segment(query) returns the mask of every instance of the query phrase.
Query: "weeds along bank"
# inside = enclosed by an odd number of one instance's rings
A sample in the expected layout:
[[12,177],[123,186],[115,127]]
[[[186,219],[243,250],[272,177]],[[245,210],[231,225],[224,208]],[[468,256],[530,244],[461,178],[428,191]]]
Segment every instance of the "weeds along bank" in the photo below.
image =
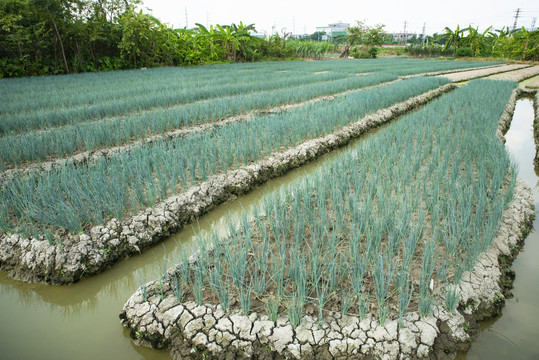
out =
[[526,233],[534,214],[530,190],[520,181],[503,145],[496,135],[505,125],[507,116],[506,105],[515,87],[514,83],[486,80],[476,80],[434,101],[420,110],[385,128],[295,185],[289,186],[263,200],[252,221],[245,216],[238,224],[231,224],[228,236],[220,240],[215,233],[200,241],[200,251],[190,259],[186,254],[171,270],[164,268],[160,278],[141,287],[126,304],[120,318],[139,344],[169,349],[174,358],[233,358],[239,356],[273,359],[277,358],[402,357],[418,358],[431,357],[442,358],[469,345],[470,336],[467,332],[469,323],[495,314],[503,301],[499,257],[511,257],[511,250]]
[[[356,129],[350,129],[332,137],[327,137],[318,142],[277,155],[277,151],[303,143],[306,139],[322,137],[356,121],[359,117],[442,85],[444,80],[430,78],[414,78],[381,87],[368,89],[347,95],[326,104],[311,104],[281,114],[256,117],[248,122],[235,123],[206,134],[195,134],[174,141],[158,143],[132,151],[127,155],[106,159],[84,166],[70,165],[44,173],[13,178],[2,186],[2,214],[4,234],[2,238],[2,266],[19,279],[57,283],[70,282],[101,270],[125,256],[137,252],[173,232],[219,203],[248,190],[257,184],[315,157],[373,126],[430,99],[436,94],[423,95],[381,113]],[[264,158],[268,160],[234,171],[229,170]],[[159,207],[140,210],[160,202]],[[206,180],[200,187],[188,188]],[[447,91],[447,87],[436,92]]]

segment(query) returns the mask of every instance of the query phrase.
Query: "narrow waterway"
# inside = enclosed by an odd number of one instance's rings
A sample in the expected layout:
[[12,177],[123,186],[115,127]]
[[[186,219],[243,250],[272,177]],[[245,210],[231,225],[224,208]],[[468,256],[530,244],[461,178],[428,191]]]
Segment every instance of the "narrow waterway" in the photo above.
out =
[[[539,359],[539,263],[537,259],[539,252],[539,218],[535,218],[533,229],[526,239],[523,248],[512,265],[516,275],[513,292],[514,297],[507,300],[501,316],[481,324],[481,333],[473,342],[467,354],[461,354],[460,358],[471,360],[482,359]],[[539,169],[534,167],[535,146],[533,136],[533,123],[534,113],[532,100],[524,99],[518,101],[510,128],[506,136],[506,147],[513,159],[519,166],[519,176],[532,188],[537,212],[539,209]]]

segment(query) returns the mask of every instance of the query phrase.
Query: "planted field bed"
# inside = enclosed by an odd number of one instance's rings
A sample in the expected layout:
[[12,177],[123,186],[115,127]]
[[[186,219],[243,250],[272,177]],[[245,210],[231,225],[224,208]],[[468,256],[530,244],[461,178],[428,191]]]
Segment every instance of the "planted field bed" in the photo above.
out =
[[[208,133],[194,134],[172,141],[157,142],[128,153],[81,166],[68,165],[43,173],[36,173],[11,179],[2,186],[3,233],[3,266],[13,269],[15,277],[54,282],[68,282],[98,271],[128,254],[137,252],[184,225],[217,204],[246,191],[269,178],[277,176],[361,133],[378,124],[431,99],[452,87],[443,87],[395,106],[394,110],[382,110],[378,116],[365,120],[358,129],[351,129],[340,133],[339,129],[372,112],[442,85],[445,81],[435,78],[413,78],[389,85],[356,92],[327,103],[315,103],[283,113],[255,117],[251,121],[234,123]],[[300,145],[308,139],[323,138],[322,143],[302,149]],[[158,208],[142,210],[159,203]],[[296,146],[290,154],[285,149]]]
[[510,81],[519,82],[537,75],[539,75],[539,66],[533,66],[525,68],[514,71],[489,76],[490,79],[502,80],[506,80]]
[[533,217],[531,193],[517,178],[517,172],[496,133],[506,126],[506,105],[516,85],[511,82],[476,80],[432,102],[427,106],[386,127],[296,184],[264,198],[251,221],[246,216],[236,224],[230,224],[228,236],[219,239],[215,233],[199,240],[200,250],[190,258],[185,254],[171,270],[164,265],[159,279],[144,285],[128,300],[120,317],[139,344],[170,349],[174,358],[202,358],[208,355],[218,358],[253,357],[264,359],[295,358],[385,357],[390,358],[440,356],[467,347],[470,339],[465,322],[494,314],[504,296],[499,285],[498,255],[508,255]]
[[520,69],[529,67],[529,65],[517,64],[512,65],[506,65],[486,68],[482,69],[451,73],[440,75],[454,82],[459,82],[466,81],[495,74],[501,74],[512,71]]
[[[448,80],[421,77],[395,81],[401,75],[417,74],[424,71],[446,71],[485,65],[480,63],[388,59],[377,61],[332,61],[328,62],[245,64],[184,69],[159,69],[98,74],[87,74],[54,78],[49,83],[45,78],[1,80],[0,92],[8,99],[0,108],[3,119],[0,137],[0,166],[3,170],[0,188],[0,267],[19,279],[57,283],[68,283],[102,270],[124,257],[140,251],[179,229],[213,207],[348,141],[352,138],[451,89],[444,85]],[[323,102],[305,102],[322,96],[346,93]],[[303,105],[274,113],[275,107],[298,103]],[[68,161],[59,159],[84,151],[85,155]],[[183,131],[181,138],[163,136],[179,129]],[[315,145],[302,146],[308,139],[320,139]],[[17,171],[18,167],[39,169],[43,171]],[[161,134],[162,138],[146,142],[147,138]],[[105,156],[90,156],[99,149]],[[221,122],[222,126],[202,126]],[[50,97],[51,91],[57,91],[57,97]],[[377,115],[370,118],[366,115],[377,111]],[[234,121],[238,116],[247,121]]]
[[0,137],[1,163],[6,167],[23,163],[74,154],[83,151],[93,151],[105,147],[117,146],[154,135],[180,128],[205,123],[218,121],[224,118],[240,115],[250,110],[259,110],[284,104],[301,102],[312,98],[336,93],[393,80],[398,77],[388,73],[376,73],[361,77],[349,77],[337,80],[328,80],[325,74],[319,75],[316,83],[263,91],[218,97],[210,101],[198,101],[179,106],[114,118],[98,118],[93,121],[49,128],[44,130]]
[[[137,72],[115,73],[109,81],[85,83],[87,77],[103,78],[102,74],[87,74],[65,79],[66,85],[57,80],[64,89],[52,100],[49,93],[51,89],[27,79],[9,83],[10,87],[0,90],[7,100],[0,112],[5,119],[0,125],[0,168],[10,168],[37,161],[43,161],[120,145],[178,129],[204,123],[212,123],[255,110],[262,110],[285,104],[299,103],[314,98],[394,80],[402,74],[416,74],[425,71],[478,66],[482,63],[421,61],[412,62],[384,60],[377,62],[321,62],[301,67],[295,63],[276,63],[251,65],[252,69],[237,66],[233,71],[226,67],[209,67],[206,74],[200,70],[168,69]],[[86,89],[84,93],[74,90],[76,86]],[[358,77],[354,72],[366,74]]]

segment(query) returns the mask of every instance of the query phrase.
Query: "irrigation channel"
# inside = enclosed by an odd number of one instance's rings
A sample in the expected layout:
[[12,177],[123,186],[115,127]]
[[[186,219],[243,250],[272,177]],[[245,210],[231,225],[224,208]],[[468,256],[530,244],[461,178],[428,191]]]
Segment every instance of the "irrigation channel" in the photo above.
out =
[[[123,329],[117,316],[126,300],[141,284],[157,277],[161,266],[170,266],[178,258],[181,248],[191,246],[198,234],[214,227],[224,234],[228,217],[239,217],[242,212],[248,211],[267,193],[278,190],[282,186],[299,180],[346,149],[340,149],[332,152],[282,177],[270,181],[254,191],[231,202],[219,206],[193,226],[186,229],[142,254],[122,261],[106,271],[69,286],[52,286],[22,283],[8,278],[6,272],[0,272],[0,324],[0,339],[1,359],[171,359],[167,351],[159,351],[133,345],[127,330]],[[509,354],[518,354],[520,358],[538,358],[539,350],[535,337],[539,331],[536,319],[539,319],[539,290],[534,270],[539,270],[539,266],[534,260],[534,256],[539,250],[539,233],[534,231],[529,235],[524,249],[512,266],[517,274],[514,291],[515,297],[507,301],[503,316],[495,321],[485,323],[483,331],[467,354],[460,354],[460,358],[507,358]],[[520,167],[520,175],[533,189],[537,208],[539,204],[538,178],[533,169],[534,146],[531,126],[533,110],[528,100],[520,100],[517,105],[513,122],[507,136],[507,147]],[[352,147],[374,134],[376,130],[351,143]],[[169,262],[164,265],[165,257]],[[534,225],[539,225],[539,219]]]
[[[513,298],[507,299],[501,317],[481,323],[481,331],[466,354],[459,354],[459,359],[539,359],[539,344],[536,339],[539,332],[539,280],[536,276],[539,272],[539,263],[536,258],[539,253],[539,220],[536,216],[532,231],[525,240],[524,246],[511,267],[516,275],[514,283]],[[511,126],[506,135],[506,147],[513,159],[519,166],[519,177],[525,181],[532,189],[536,211],[539,208],[539,169],[534,166],[534,161],[535,148],[533,136],[533,123],[534,113],[532,100],[522,99],[517,102]]]

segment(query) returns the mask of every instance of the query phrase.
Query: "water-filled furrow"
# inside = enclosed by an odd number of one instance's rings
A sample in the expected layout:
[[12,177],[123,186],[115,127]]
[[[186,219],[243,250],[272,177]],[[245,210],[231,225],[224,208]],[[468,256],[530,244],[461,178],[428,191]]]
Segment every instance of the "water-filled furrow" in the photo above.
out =
[[[516,275],[512,292],[514,296],[506,301],[500,317],[481,323],[481,333],[474,341],[466,354],[460,354],[459,358],[471,360],[480,359],[506,359],[510,358],[531,359],[539,359],[539,344],[536,337],[539,332],[539,280],[537,276],[539,272],[539,263],[536,258],[539,253],[539,217],[533,223],[534,228],[524,242],[524,246],[511,267]],[[522,99],[517,102],[510,128],[506,135],[506,147],[512,158],[519,165],[519,177],[525,181],[532,190],[534,198],[536,210],[539,209],[539,169],[534,166],[535,148],[533,132],[533,123],[534,115],[533,102],[528,99]]]

